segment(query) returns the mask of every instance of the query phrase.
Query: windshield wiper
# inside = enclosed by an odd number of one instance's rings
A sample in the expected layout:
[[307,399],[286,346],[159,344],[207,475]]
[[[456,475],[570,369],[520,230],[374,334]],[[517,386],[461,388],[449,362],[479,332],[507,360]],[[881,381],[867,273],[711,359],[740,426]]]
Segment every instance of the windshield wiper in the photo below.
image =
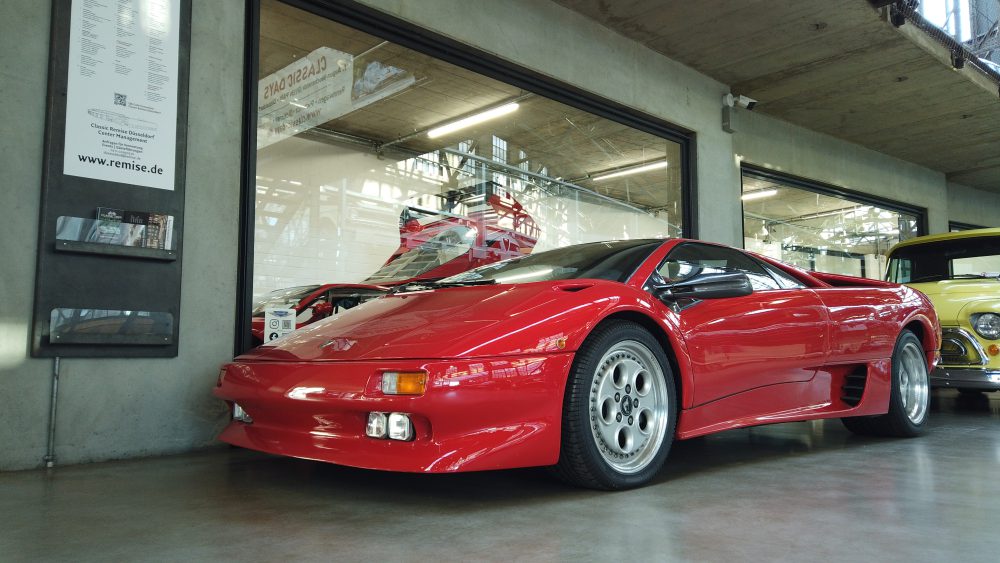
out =
[[959,274],[951,276],[944,276],[939,274],[927,275],[914,278],[904,283],[918,283],[924,281],[943,281],[961,279],[996,279],[1000,281],[999,275],[978,274],[973,274]]
[[428,282],[428,285],[435,288],[446,287],[455,287],[475,285],[492,285],[497,283],[497,279],[481,279],[479,280],[450,281],[452,282],[440,281]]
[[951,277],[950,279],[1000,279],[997,274],[990,275],[986,273],[978,274],[958,274]]
[[481,280],[451,281],[452,282],[436,281],[415,281],[397,286],[390,290],[389,294],[394,294],[399,292],[412,290],[420,288],[429,289],[433,289],[465,286],[488,285],[492,285],[498,282],[494,279],[483,279]]

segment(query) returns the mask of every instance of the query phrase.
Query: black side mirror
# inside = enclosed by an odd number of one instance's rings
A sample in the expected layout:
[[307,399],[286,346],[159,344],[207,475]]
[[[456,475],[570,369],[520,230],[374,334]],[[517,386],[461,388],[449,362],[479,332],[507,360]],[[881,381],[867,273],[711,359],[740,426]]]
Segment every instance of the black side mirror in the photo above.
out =
[[676,282],[656,290],[655,294],[657,298],[670,300],[685,299],[712,299],[736,297],[750,295],[753,291],[749,278],[744,272],[704,272],[687,279]]

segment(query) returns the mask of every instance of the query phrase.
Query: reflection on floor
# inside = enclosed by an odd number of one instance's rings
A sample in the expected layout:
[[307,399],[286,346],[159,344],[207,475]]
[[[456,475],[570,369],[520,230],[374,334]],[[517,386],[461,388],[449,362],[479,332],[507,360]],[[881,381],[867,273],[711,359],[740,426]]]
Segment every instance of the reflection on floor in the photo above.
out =
[[996,561],[1000,552],[1000,499],[996,493],[1000,467],[1000,393],[967,396],[948,390],[934,393],[931,434],[912,440],[865,439],[849,435],[837,421],[786,424],[734,431],[675,444],[666,468],[652,486],[618,494],[573,489],[550,479],[543,470],[525,470],[452,475],[410,475],[363,471],[230,449],[175,457],[60,468],[48,474],[42,471],[0,474],[0,560],[203,561],[207,560],[286,561],[574,560],[691,561],[719,560],[854,561]]

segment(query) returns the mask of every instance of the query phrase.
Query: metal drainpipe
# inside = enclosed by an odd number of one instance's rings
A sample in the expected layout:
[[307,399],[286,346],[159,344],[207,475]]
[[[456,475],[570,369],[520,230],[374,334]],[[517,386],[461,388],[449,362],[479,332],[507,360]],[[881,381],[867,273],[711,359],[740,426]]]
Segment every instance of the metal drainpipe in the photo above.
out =
[[51,390],[51,395],[50,412],[48,434],[47,453],[43,459],[46,468],[50,468],[54,467],[56,459],[54,450],[55,446],[55,434],[59,377],[60,359],[57,355],[54,359],[53,374]]

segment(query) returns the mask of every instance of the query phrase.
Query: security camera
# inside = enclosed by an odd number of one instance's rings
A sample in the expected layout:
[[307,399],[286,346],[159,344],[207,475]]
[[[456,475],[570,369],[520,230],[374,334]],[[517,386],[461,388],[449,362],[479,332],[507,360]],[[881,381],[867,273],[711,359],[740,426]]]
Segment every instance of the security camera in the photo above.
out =
[[736,98],[736,102],[739,106],[744,108],[748,110],[753,110],[757,103],[757,100],[750,98],[746,96],[741,95]]
[[731,108],[737,105],[748,110],[753,110],[757,103],[757,100],[742,95],[736,96],[730,93],[726,93],[723,98],[723,105]]

